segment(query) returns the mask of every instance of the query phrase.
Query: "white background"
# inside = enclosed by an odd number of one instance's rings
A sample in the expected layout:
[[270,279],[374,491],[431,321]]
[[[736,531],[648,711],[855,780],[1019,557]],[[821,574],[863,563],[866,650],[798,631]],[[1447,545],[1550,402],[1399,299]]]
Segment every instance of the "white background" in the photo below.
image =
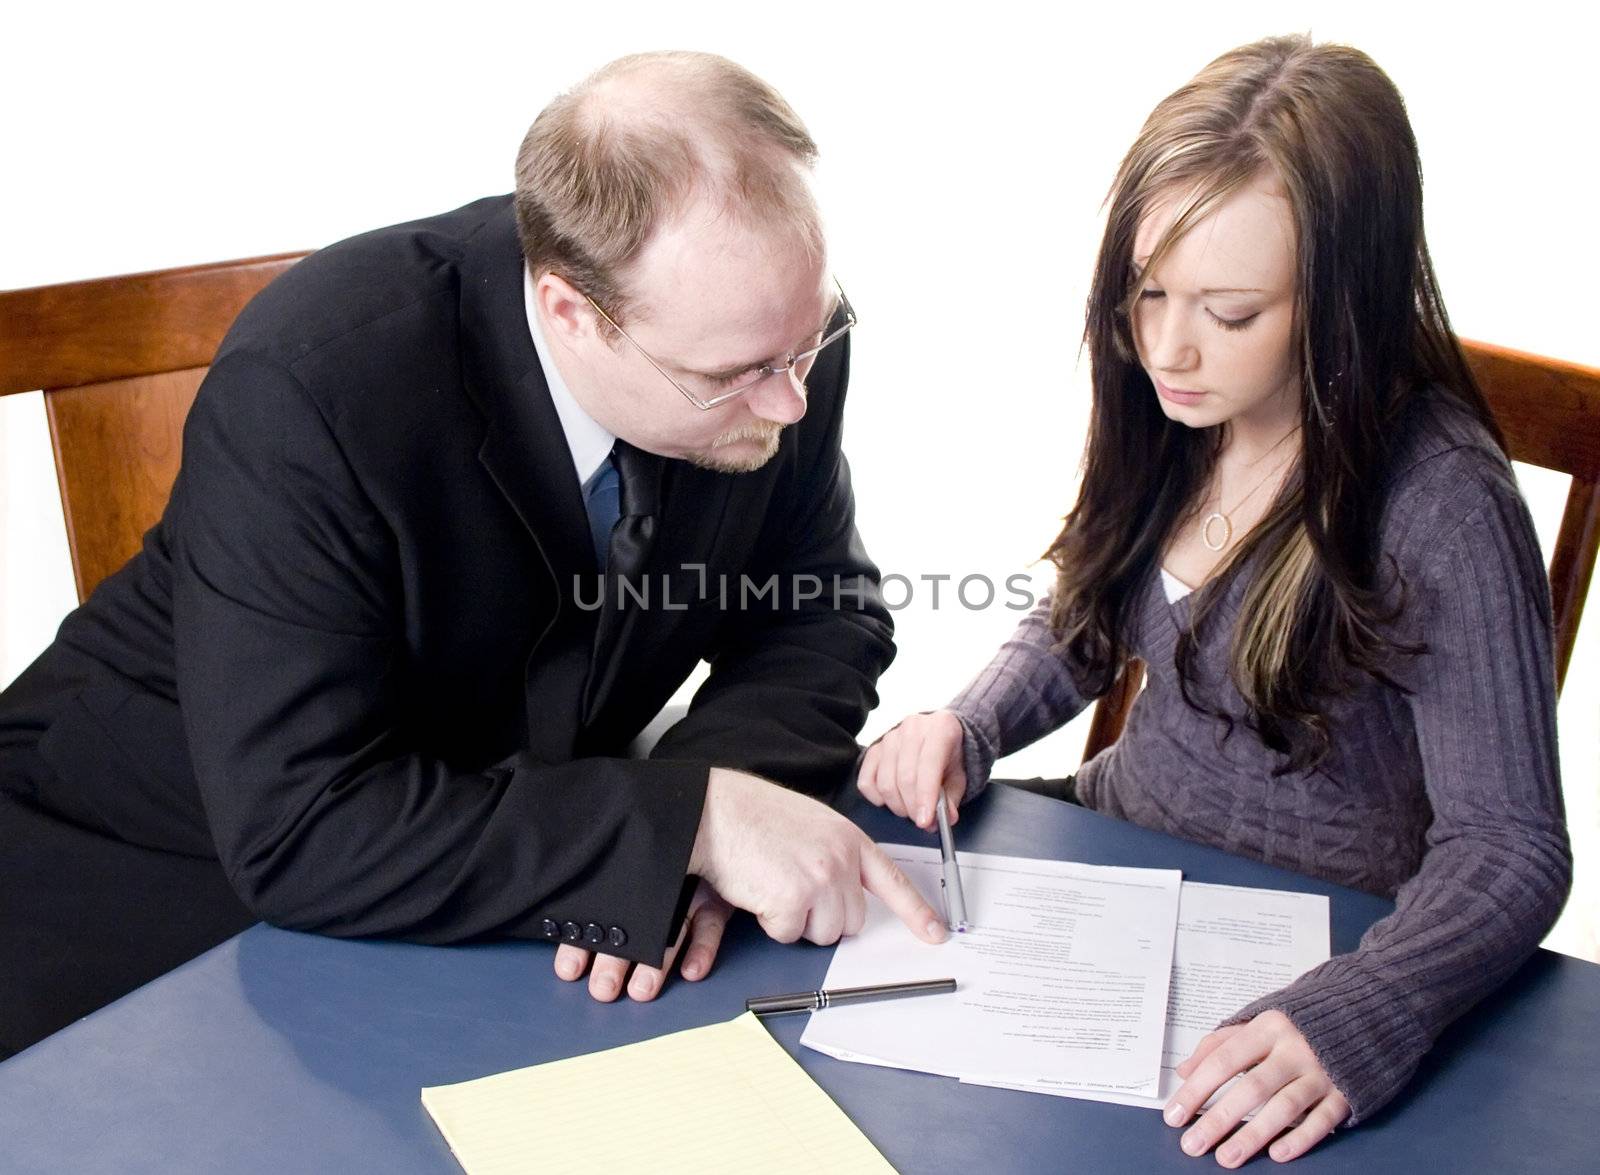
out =
[[[1073,496],[1085,416],[1087,383],[1076,352],[1102,200],[1120,157],[1153,104],[1224,49],[1270,33],[1304,31],[1368,50],[1405,93],[1425,163],[1429,236],[1449,307],[1461,334],[1600,366],[1596,311],[1594,15],[1579,4],[1441,8],[1392,2],[1140,4],[1067,12],[1030,4],[761,6],[744,4],[513,4],[27,5],[7,15],[0,92],[0,287],[8,288],[314,247],[378,225],[430,214],[510,187],[514,153],[527,124],[551,96],[609,58],[646,48],[687,47],[727,53],[774,83],[802,114],[824,151],[820,176],[836,267],[860,312],[847,431],[864,536],[883,569],[912,577],[1031,570]],[[11,679],[49,640],[74,598],[38,396],[0,399],[0,684]],[[1015,612],[961,608],[946,585],[936,610],[926,583],[897,617],[901,655],[884,679],[869,738],[908,711],[943,704],[1009,632]],[[1599,617],[1589,617],[1562,703],[1563,764],[1580,886],[1551,944],[1596,958],[1600,879]],[[1063,775],[1078,764],[1083,720],[1006,764],[1009,773]],[[1525,489],[1548,540],[1560,511],[1566,479],[1522,470]]]

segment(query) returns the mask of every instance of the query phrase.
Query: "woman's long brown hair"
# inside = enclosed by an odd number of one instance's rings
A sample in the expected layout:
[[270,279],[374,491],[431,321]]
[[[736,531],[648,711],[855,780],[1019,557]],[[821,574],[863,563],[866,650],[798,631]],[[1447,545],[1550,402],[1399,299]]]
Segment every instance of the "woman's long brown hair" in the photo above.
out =
[[1424,238],[1421,175],[1415,139],[1397,88],[1369,57],[1353,48],[1282,36],[1225,53],[1156,107],[1118,169],[1090,295],[1085,340],[1091,359],[1093,403],[1080,495],[1046,556],[1058,567],[1051,626],[1069,656],[1091,669],[1091,690],[1107,691],[1125,665],[1133,603],[1212,474],[1221,440],[1220,428],[1192,429],[1167,419],[1136,353],[1130,316],[1139,285],[1131,253],[1138,225],[1155,203],[1177,196],[1180,212],[1144,268],[1148,274],[1176,240],[1265,167],[1280,181],[1292,211],[1297,240],[1296,314],[1302,395],[1301,457],[1271,509],[1197,598],[1176,659],[1185,698],[1195,706],[1195,642],[1221,592],[1209,590],[1248,561],[1255,569],[1244,596],[1230,655],[1231,675],[1265,744],[1285,755],[1280,771],[1312,767],[1328,752],[1325,701],[1363,674],[1396,685],[1386,668],[1395,654],[1420,651],[1390,635],[1404,593],[1380,565],[1379,521],[1408,402],[1426,387],[1453,399],[1501,439],[1446,316]]

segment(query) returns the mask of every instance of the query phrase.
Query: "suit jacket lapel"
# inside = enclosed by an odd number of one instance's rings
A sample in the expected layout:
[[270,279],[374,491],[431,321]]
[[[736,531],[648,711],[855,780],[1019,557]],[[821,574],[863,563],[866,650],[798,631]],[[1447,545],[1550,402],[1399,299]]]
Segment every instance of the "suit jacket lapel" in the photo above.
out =
[[585,511],[571,454],[531,339],[523,301],[523,262],[509,205],[485,226],[470,244],[462,263],[461,325],[466,389],[485,416],[486,432],[478,457],[533,536],[565,599],[569,597],[572,574],[596,570]]
[[473,238],[461,263],[461,329],[464,385],[485,418],[486,430],[478,458],[526,527],[554,582],[558,602],[530,653],[526,675],[530,751],[546,762],[570,760],[580,725],[592,630],[591,618],[573,605],[573,592],[578,576],[594,576],[596,565],[575,467],[529,332],[523,298],[523,261],[509,201]]

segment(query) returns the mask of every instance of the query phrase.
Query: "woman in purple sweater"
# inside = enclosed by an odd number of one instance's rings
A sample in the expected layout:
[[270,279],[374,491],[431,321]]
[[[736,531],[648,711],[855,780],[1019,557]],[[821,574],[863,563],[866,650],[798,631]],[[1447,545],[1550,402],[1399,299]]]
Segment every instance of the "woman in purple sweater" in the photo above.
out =
[[1228,52],[1158,106],[1120,166],[1087,311],[1094,403],[1080,493],[1048,555],[1059,570],[1054,591],[947,709],[908,718],[867,751],[859,778],[863,795],[929,828],[939,796],[954,806],[983,790],[994,761],[1060,726],[1109,689],[1132,656],[1149,672],[1120,740],[1064,782],[1065,797],[1114,816],[1395,899],[1396,911],[1371,928],[1358,947],[1239,1012],[1185,1061],[1165,1120],[1183,1126],[1228,1078],[1243,1077],[1182,1134],[1182,1149],[1237,1167],[1265,1145],[1279,1162],[1301,1155],[1335,1127],[1368,1117],[1397,1093],[1444,1027],[1507,978],[1537,946],[1565,902],[1572,867],[1559,789],[1548,589],[1537,544],[1497,429],[1448,323],[1424,241],[1418,153],[1399,93],[1368,56],[1349,48],[1278,37]]

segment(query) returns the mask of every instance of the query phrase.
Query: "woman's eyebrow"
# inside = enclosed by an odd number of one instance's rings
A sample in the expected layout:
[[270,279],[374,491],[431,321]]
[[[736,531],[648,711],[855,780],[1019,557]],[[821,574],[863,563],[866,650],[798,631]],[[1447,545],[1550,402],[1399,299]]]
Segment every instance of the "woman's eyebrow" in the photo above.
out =
[[[1199,291],[1203,295],[1228,294],[1269,293],[1266,289],[1254,287],[1208,287]],[[1133,275],[1136,281],[1143,276],[1144,266],[1140,261],[1130,258],[1130,264],[1133,270]]]

